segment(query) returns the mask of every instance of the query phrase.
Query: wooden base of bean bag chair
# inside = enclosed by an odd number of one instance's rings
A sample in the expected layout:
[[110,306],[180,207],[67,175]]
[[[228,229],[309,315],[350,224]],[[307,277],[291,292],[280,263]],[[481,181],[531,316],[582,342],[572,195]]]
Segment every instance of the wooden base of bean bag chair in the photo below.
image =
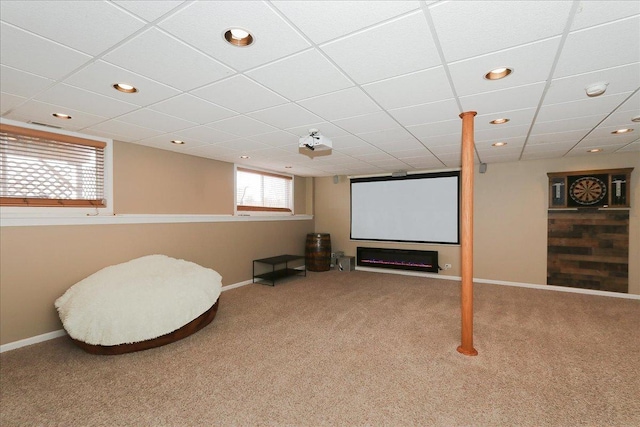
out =
[[169,344],[187,337],[197,332],[212,322],[216,315],[219,303],[219,299],[210,309],[194,320],[177,330],[162,336],[152,339],[135,343],[115,345],[111,346],[93,345],[71,338],[76,345],[91,354],[104,355],[117,355],[145,350]]

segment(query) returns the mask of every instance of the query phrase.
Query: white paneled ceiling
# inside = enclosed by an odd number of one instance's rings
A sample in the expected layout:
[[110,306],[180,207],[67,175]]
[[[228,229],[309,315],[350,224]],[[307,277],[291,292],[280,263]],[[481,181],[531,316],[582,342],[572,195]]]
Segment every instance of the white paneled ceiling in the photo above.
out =
[[[485,163],[596,155],[587,151],[597,147],[604,153],[640,151],[640,0],[532,1],[106,1],[0,1],[0,63],[1,117],[46,125],[187,154],[307,176],[370,174],[458,167],[460,163],[461,112],[476,111],[476,161]],[[298,139],[312,127],[333,140],[333,151],[319,155],[298,148]],[[224,32],[233,27],[245,28],[254,38],[254,44],[241,48],[225,42]],[[484,74],[497,67],[511,67],[514,73],[501,80],[485,80]],[[608,90],[599,97],[587,97],[585,87],[604,82]],[[120,81],[139,88],[134,94],[118,92],[112,86]],[[55,112],[71,114],[71,121],[52,117]],[[635,131],[615,136],[612,131],[630,127]],[[490,120],[508,118],[506,124],[492,125]],[[186,141],[183,145],[170,144],[175,139]],[[500,141],[508,143],[502,147],[491,146]]]

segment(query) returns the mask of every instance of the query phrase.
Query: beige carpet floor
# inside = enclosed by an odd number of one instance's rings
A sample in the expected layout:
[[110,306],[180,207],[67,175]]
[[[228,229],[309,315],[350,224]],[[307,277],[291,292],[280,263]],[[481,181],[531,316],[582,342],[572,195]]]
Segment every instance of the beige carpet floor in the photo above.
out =
[[120,356],[96,356],[82,352],[65,337],[0,354],[0,425],[5,426],[467,426],[640,426],[640,301],[484,284],[475,284],[475,346],[480,354],[474,358],[457,353],[460,337],[459,282],[358,271],[346,273],[331,271],[281,281],[274,287],[254,284],[223,292],[217,317],[207,328],[184,340],[161,348]]

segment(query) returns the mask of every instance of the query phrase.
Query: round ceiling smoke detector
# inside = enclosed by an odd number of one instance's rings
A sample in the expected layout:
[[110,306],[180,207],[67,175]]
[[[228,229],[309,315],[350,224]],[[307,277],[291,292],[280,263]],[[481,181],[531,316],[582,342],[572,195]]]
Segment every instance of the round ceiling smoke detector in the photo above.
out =
[[606,90],[609,83],[605,82],[598,82],[600,83],[595,83],[586,87],[585,89],[587,96],[592,97],[596,97],[601,95],[605,93]]

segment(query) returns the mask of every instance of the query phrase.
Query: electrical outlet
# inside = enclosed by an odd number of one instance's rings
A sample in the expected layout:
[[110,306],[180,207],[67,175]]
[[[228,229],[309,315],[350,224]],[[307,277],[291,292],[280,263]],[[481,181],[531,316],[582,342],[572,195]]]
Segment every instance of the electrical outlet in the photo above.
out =
[[444,270],[447,270],[452,268],[452,265],[450,264],[444,264]]

